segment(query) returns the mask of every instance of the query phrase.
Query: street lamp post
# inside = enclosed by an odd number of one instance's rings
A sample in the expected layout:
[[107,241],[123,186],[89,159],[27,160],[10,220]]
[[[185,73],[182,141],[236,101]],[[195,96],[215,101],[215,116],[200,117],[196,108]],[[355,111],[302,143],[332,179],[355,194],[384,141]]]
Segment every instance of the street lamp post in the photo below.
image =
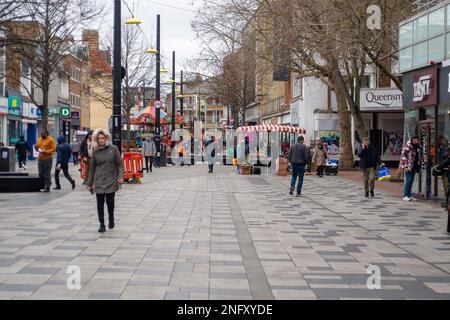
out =
[[183,115],[184,109],[183,110],[184,106],[183,87],[183,71],[181,71],[181,75],[180,90],[180,96],[181,94],[180,103],[180,111],[181,119],[182,119],[180,127],[183,128],[184,118],[184,113]]
[[[161,65],[160,42],[160,16],[158,13],[157,18],[157,37],[156,42],[157,40],[156,47],[157,45],[156,51],[157,49],[156,56],[156,90],[155,97],[156,101],[160,101],[160,75],[161,69],[160,71]],[[156,108],[155,113],[155,133],[156,137],[160,137],[160,108]],[[156,147],[157,147],[158,152],[160,152],[160,143],[158,142]]]
[[121,150],[121,82],[121,0],[115,0],[114,4],[114,39],[113,62],[113,113],[112,120],[113,142],[118,148],[120,152]]
[[175,125],[176,99],[175,95],[176,83],[175,79],[176,77],[176,73],[175,75],[176,70],[175,63],[176,55],[175,51],[173,51],[172,72],[173,72],[172,79],[172,100],[171,98],[172,106],[172,113],[171,117],[172,127],[172,132],[174,132],[176,127]]

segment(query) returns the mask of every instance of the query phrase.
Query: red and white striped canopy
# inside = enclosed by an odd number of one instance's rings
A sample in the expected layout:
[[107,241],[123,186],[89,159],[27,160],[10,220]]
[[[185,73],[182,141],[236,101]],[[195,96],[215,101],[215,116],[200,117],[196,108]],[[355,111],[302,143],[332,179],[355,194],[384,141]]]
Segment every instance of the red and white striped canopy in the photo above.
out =
[[304,128],[292,126],[285,125],[267,124],[268,125],[263,125],[243,126],[238,128],[237,131],[246,132],[254,132],[269,131],[273,131],[288,132],[293,133],[306,134],[306,130]]

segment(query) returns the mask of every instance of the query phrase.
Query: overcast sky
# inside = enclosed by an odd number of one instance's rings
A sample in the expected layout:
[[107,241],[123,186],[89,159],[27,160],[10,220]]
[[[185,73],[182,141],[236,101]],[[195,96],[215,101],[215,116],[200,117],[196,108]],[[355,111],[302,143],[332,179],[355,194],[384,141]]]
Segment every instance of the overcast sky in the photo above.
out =
[[[148,39],[156,47],[156,15],[161,14],[161,40],[162,54],[164,58],[163,64],[165,68],[171,69],[172,51],[176,51],[177,61],[177,73],[180,71],[186,59],[192,58],[199,52],[199,42],[195,39],[195,35],[191,27],[191,21],[194,20],[196,7],[192,4],[192,0],[124,0],[131,11],[134,11],[134,16],[142,21],[141,28],[145,32]],[[97,21],[93,27],[99,27],[102,40],[108,33],[112,34],[113,18],[113,0],[103,0],[107,8],[107,14],[102,21]],[[130,12],[125,4],[122,1],[122,18],[125,20],[131,16]]]

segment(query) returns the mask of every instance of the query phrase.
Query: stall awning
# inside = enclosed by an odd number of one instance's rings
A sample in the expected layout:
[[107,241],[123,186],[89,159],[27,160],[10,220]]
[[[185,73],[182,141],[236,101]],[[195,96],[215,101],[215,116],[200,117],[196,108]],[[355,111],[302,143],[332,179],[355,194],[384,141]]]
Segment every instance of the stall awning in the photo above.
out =
[[[142,122],[142,123],[146,122],[147,123],[153,123],[155,118],[155,109],[152,105],[148,107],[143,109],[136,113],[131,116],[131,123],[133,124]],[[165,111],[160,110],[160,118],[163,119],[166,115]],[[144,121],[147,119],[151,119],[151,121]]]
[[288,132],[293,133],[306,134],[306,130],[304,128],[292,126],[285,125],[267,124],[268,125],[263,125],[243,126],[238,128],[237,131],[244,132],[260,132],[271,131]]

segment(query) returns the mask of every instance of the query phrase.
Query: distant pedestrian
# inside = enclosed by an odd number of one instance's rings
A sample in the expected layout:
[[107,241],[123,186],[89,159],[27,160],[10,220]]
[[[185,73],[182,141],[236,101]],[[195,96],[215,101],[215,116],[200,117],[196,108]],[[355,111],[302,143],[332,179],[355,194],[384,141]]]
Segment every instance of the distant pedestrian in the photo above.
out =
[[70,146],[72,152],[73,162],[74,166],[76,166],[80,163],[79,162],[80,144],[77,139],[76,136],[73,140],[73,141]]
[[30,151],[29,145],[27,141],[25,141],[25,137],[21,134],[19,141],[18,140],[15,146],[15,149],[17,153],[19,165],[19,169],[22,169],[27,170],[26,161],[27,163],[27,158],[30,152],[29,149]]
[[298,177],[297,193],[297,197],[300,197],[302,192],[303,183],[305,171],[305,166],[308,161],[309,157],[308,149],[304,142],[304,137],[299,135],[298,142],[293,146],[292,146],[288,154],[288,159],[291,164],[292,168],[292,173],[290,190],[289,194],[293,195],[297,178]]
[[185,165],[184,162],[185,148],[183,138],[184,137],[180,136],[179,141],[177,145],[178,156],[181,160],[181,162],[180,166],[184,166]]
[[376,172],[378,166],[382,165],[380,157],[375,147],[371,144],[369,139],[365,136],[362,141],[362,147],[358,153],[360,167],[362,169],[363,173],[365,197],[369,197],[369,191],[371,198],[375,196],[374,192],[375,188]]
[[416,199],[412,197],[412,188],[415,176],[416,173],[420,172],[420,146],[418,137],[414,136],[407,143],[402,152],[402,156],[400,162],[401,167],[404,171],[405,178],[404,187],[404,196],[402,200],[407,201],[415,201]]
[[148,137],[143,143],[143,151],[145,159],[146,169],[147,173],[152,172],[152,167],[155,160],[156,152],[156,145],[154,141],[153,141],[151,137]]
[[71,153],[72,153],[69,144],[66,143],[66,138],[62,135],[57,138],[58,144],[56,150],[57,154],[57,158],[55,172],[55,182],[56,186],[55,186],[54,190],[61,190],[61,187],[59,177],[60,171],[62,170],[65,177],[72,185],[72,190],[75,189],[75,182],[69,173],[69,165]]
[[44,180],[45,187],[44,188],[44,192],[50,192],[51,183],[51,173],[53,160],[53,156],[56,150],[56,144],[53,138],[49,134],[47,130],[43,130],[34,147],[37,152],[39,152],[38,159],[38,169],[39,177]]
[[324,145],[324,141],[320,141],[317,146],[315,150],[312,158],[312,162],[315,162],[317,167],[316,171],[316,175],[320,177],[321,179],[324,175],[324,171],[327,161],[328,156],[327,149]]
[[213,173],[215,157],[216,156],[216,152],[217,144],[215,140],[215,136],[211,136],[211,139],[205,143],[205,152],[207,152],[206,157],[208,163],[209,173]]
[[84,184],[86,184],[89,179],[89,175],[92,156],[93,152],[93,147],[92,138],[93,130],[89,131],[82,143],[80,147],[80,156],[85,166],[85,179],[83,183]]
[[87,183],[89,191],[95,192],[97,201],[97,208],[100,225],[98,232],[102,233],[105,232],[104,212],[105,200],[107,205],[109,220],[109,230],[115,227],[114,219],[115,199],[115,194],[119,189],[119,184],[123,183],[123,162],[118,148],[112,144],[112,139],[108,130],[104,129],[98,129],[94,131],[92,138],[94,149],[90,168],[89,179]]

